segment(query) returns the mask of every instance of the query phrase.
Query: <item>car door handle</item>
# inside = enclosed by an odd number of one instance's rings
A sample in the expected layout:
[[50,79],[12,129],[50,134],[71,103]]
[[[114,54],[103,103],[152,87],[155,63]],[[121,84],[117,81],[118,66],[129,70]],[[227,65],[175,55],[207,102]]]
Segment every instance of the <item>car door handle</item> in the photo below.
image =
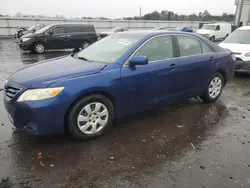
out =
[[173,64],[170,65],[169,68],[172,69],[176,68],[177,65],[173,63]]
[[64,35],[60,37],[64,38],[67,37],[65,36],[67,35]]
[[209,59],[209,60],[213,62],[215,59],[212,55]]
[[66,35],[67,37],[71,37],[71,35]]

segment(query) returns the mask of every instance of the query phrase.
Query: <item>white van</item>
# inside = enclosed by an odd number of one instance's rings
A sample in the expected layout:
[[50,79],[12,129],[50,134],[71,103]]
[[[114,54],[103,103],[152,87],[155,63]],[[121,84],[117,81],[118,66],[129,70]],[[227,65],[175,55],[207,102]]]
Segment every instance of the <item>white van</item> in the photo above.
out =
[[199,34],[213,41],[224,39],[231,33],[231,24],[229,23],[215,23],[211,24],[204,24],[202,28],[198,30],[197,29],[197,34]]

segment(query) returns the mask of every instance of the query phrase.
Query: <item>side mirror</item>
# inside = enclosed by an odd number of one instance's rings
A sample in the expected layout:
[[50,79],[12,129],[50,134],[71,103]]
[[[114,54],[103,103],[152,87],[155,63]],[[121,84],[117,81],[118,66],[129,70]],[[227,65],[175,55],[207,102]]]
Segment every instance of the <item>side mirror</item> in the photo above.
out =
[[137,65],[144,65],[148,64],[148,57],[146,56],[134,56],[136,57],[132,57],[129,62],[129,64],[132,68],[133,67]]
[[49,31],[49,35],[53,35],[53,31]]

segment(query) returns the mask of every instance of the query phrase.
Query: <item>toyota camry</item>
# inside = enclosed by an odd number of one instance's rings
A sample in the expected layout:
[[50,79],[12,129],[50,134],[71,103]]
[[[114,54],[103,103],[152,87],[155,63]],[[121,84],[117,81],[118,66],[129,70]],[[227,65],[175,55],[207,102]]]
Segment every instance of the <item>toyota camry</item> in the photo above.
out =
[[76,138],[85,140],[101,135],[111,127],[115,119],[146,110],[157,104],[166,103],[175,100],[189,98],[198,96],[206,102],[215,102],[221,94],[224,87],[233,77],[235,68],[235,56],[228,50],[224,49],[204,38],[195,34],[171,31],[130,31],[111,35],[93,44],[80,52],[64,57],[53,59],[35,64],[20,70],[9,77],[4,86],[4,102],[10,121],[18,128],[35,135],[59,134],[68,131]]

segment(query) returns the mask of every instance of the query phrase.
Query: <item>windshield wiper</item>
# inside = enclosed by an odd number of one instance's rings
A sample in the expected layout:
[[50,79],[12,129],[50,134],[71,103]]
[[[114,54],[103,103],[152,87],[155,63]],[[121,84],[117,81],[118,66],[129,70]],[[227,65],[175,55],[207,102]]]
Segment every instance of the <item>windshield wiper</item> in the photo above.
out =
[[92,62],[92,61],[84,57],[81,57],[77,56],[77,59],[80,59],[85,61]]

